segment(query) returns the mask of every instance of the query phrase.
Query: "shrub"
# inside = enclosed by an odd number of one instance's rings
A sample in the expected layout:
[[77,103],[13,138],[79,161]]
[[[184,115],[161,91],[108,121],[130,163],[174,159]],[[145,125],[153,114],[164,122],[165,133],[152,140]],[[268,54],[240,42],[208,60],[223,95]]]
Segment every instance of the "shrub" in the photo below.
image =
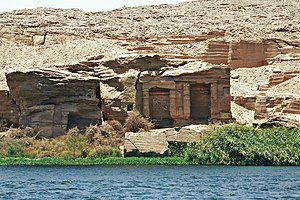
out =
[[189,144],[185,151],[185,158],[190,161],[193,161],[199,164],[213,164],[236,165],[300,165],[300,127],[292,129],[284,127],[278,127],[267,129],[257,129],[234,124],[235,125],[226,125],[216,128],[212,131],[206,133],[199,142]]
[[8,144],[7,149],[7,156],[10,157],[22,157],[24,153],[24,150],[21,142],[19,141],[12,141],[12,142]]
[[169,151],[171,152],[169,152],[171,156],[183,156],[185,152],[184,152],[187,147],[188,143],[184,142],[168,141],[169,145]]
[[126,132],[140,132],[152,130],[150,129],[153,128],[153,124],[147,120],[147,119],[140,115],[141,114],[137,112],[133,112],[128,114],[130,115],[127,117],[124,125]]
[[35,137],[36,135],[36,134],[33,128],[29,127],[24,128],[26,129],[22,129],[23,135],[25,137]]
[[80,134],[80,130],[76,127],[74,128],[72,128],[67,131],[66,135],[75,136],[79,135]]
[[119,121],[115,120],[110,120],[106,122],[115,130],[118,135],[123,135],[124,133],[124,129],[122,125]]
[[116,150],[120,144],[122,140],[119,133],[116,131],[124,128],[121,125],[118,121],[112,120],[114,121],[110,121],[106,122],[102,125],[98,126],[94,125],[90,125],[86,130],[85,134],[88,140],[88,145],[86,145],[86,148],[82,155],[82,157],[96,157],[115,156],[116,154]]
[[97,146],[89,152],[88,156],[92,158],[102,157],[106,157],[110,156],[115,157],[121,157],[121,154],[118,148],[117,147],[107,146]]
[[90,126],[86,128],[85,132],[85,136],[86,135],[88,139],[88,143],[92,143],[94,142],[94,138],[96,134],[100,134],[101,133],[100,128],[96,125],[90,125]]
[[[86,145],[87,141],[87,137],[83,135],[80,133],[78,128],[76,127],[77,128],[73,128],[68,131],[64,139],[65,139],[65,143],[67,146],[70,153],[71,151],[73,158],[74,158],[78,156],[78,155],[82,155],[82,153]],[[69,158],[70,154],[68,153],[64,154],[67,155]]]
[[104,122],[104,124],[99,126],[99,128],[101,135],[106,136],[111,136],[115,131],[113,127],[109,124],[106,122]]

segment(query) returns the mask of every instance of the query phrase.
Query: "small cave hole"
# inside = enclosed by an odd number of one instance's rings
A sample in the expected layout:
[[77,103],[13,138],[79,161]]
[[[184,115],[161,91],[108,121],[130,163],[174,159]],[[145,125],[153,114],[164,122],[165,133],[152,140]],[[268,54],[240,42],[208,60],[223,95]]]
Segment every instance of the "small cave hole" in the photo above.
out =
[[133,111],[133,104],[128,104],[127,107],[127,111]]

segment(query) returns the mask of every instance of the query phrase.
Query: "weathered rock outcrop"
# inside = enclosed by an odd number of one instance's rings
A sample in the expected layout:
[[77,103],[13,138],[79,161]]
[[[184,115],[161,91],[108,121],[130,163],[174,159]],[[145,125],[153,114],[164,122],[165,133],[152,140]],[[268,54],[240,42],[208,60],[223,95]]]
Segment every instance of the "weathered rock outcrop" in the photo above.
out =
[[178,142],[180,143],[184,142],[185,143],[190,142],[199,141],[202,134],[207,128],[207,125],[193,125],[184,127],[181,128],[177,127],[164,130],[157,130],[153,132],[126,133],[125,137],[124,146],[124,151],[123,156],[157,156],[168,155],[171,153],[169,147],[170,143]]
[[[118,9],[114,11],[91,13],[73,9],[53,9],[49,8],[27,9],[0,14],[0,89],[8,90],[4,74],[11,69],[21,72],[29,68],[34,69],[45,68],[60,65],[71,65],[62,69],[61,74],[72,74],[72,80],[56,84],[58,77],[51,72],[41,78],[51,81],[49,92],[61,96],[65,84],[73,88],[69,82],[76,81],[86,84],[88,79],[99,78],[101,91],[97,98],[102,98],[101,107],[105,120],[114,119],[123,121],[132,109],[137,109],[146,116],[158,119],[167,119],[178,124],[192,116],[196,119],[200,113],[190,112],[198,109],[205,112],[204,120],[212,119],[221,120],[230,118],[230,110],[240,122],[249,122],[261,114],[265,117],[291,117],[300,121],[298,102],[300,97],[299,89],[300,85],[299,64],[300,57],[299,26],[299,4],[296,0],[271,2],[264,0],[242,1],[234,0],[227,2],[218,0],[214,1],[195,1],[172,5],[165,5]],[[57,102],[54,97],[38,90],[25,88],[29,92],[11,91],[13,97],[21,110],[21,123],[25,125],[37,124],[37,122],[23,122],[27,113],[31,113],[29,108],[37,106],[51,113],[53,104],[74,106],[80,103],[67,99]],[[222,63],[231,67],[230,87],[226,69],[213,69],[184,74],[186,65],[196,65],[205,62],[210,63],[213,68]],[[18,81],[9,80],[11,86],[21,86],[23,82],[18,76],[14,76]],[[204,94],[203,104],[195,104],[195,99],[201,100],[201,96],[194,91]],[[266,95],[262,102],[256,97],[262,92]],[[59,126],[69,126],[65,119],[61,121]],[[16,121],[19,112],[13,112],[16,116],[8,116]],[[67,95],[80,96],[79,91]],[[72,62],[80,62],[81,65],[71,66]],[[29,95],[36,91],[37,98]],[[232,108],[228,99],[232,96]],[[95,87],[88,84],[84,89]],[[45,100],[46,97],[52,99],[50,103]],[[88,101],[87,105],[96,104]],[[28,78],[24,77],[26,86]],[[1,104],[0,110],[5,110]],[[7,111],[0,111],[6,115]],[[47,114],[47,118],[53,115]]]
[[233,70],[234,69],[241,67],[248,67],[250,68],[259,67],[267,64],[267,59],[276,56],[280,54],[280,50],[279,50],[276,42],[271,40],[266,40],[262,41],[242,41],[231,44],[230,62],[229,64]]
[[166,120],[178,121],[182,120],[198,122],[219,121],[227,121],[231,119],[230,106],[230,68],[224,65],[217,66],[202,62],[191,62],[182,66],[176,67],[163,68],[158,71],[146,71],[141,74],[137,88],[137,92],[139,93],[137,109],[145,116],[157,121]]
[[20,113],[19,109],[15,103],[12,99],[10,95],[9,91],[4,90],[0,90],[0,131],[2,127],[3,128],[7,128],[11,126],[16,127],[19,125],[19,117]]
[[117,120],[123,122],[127,116],[127,113],[133,110],[137,110],[146,117],[151,118],[151,120],[158,121],[157,125],[161,126],[172,126],[173,122],[180,121],[202,121],[204,122],[222,120],[226,121],[231,118],[230,109],[230,69],[224,65],[217,66],[199,61],[175,60],[164,58],[158,55],[125,55],[114,60],[100,61],[98,67],[95,67],[95,74],[100,78],[101,82],[100,86],[101,92],[102,108],[104,120]]
[[95,75],[100,78],[101,82],[100,88],[101,90],[101,96],[103,115],[104,120],[117,120],[124,123],[128,111],[132,111],[136,106],[137,92],[136,86],[140,77],[140,72],[147,70],[158,70],[162,67],[165,67],[170,65],[168,61],[164,59],[157,55],[125,55],[118,58],[111,60],[105,60],[101,61],[99,66],[95,68]]
[[94,77],[82,76],[83,75],[68,72],[65,70],[49,69],[47,70],[40,70],[14,71],[6,74],[7,81],[12,97],[20,109],[20,117],[19,124],[21,127],[25,127],[29,126],[40,132],[40,136],[51,137],[57,136],[65,133],[67,129],[77,127],[80,129],[84,128],[92,124],[101,124],[101,117],[100,108],[98,107],[100,99],[99,92],[99,79]]

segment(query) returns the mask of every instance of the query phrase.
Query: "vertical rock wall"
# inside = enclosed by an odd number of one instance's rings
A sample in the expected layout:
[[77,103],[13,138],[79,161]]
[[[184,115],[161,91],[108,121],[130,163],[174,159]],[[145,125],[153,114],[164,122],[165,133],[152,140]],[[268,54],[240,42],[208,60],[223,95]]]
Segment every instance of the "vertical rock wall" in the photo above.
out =
[[19,123],[19,118],[20,114],[19,109],[15,103],[12,99],[9,93],[9,91],[4,90],[0,90],[0,124],[0,128],[9,127],[12,125],[15,127],[17,127]]
[[271,58],[281,53],[278,49],[277,45],[274,41],[270,41],[266,40],[261,42],[257,41],[253,42],[249,41],[241,41],[238,43],[232,43],[231,48],[231,55],[230,59],[229,64],[232,69],[240,68],[241,67],[245,67],[249,68],[262,66],[267,64],[266,58]]
[[41,136],[52,137],[64,134],[69,128],[78,127],[79,129],[83,129],[91,124],[101,124],[101,116],[100,109],[98,106],[99,100],[96,95],[96,91],[99,85],[99,79],[92,77],[82,77],[78,74],[74,74],[66,72],[50,71],[40,71],[13,72],[6,74],[7,82],[11,92],[11,94],[16,103],[20,108],[21,112],[20,119],[20,126],[23,127],[29,126],[35,128],[36,131],[39,131]]
[[226,66],[216,66],[201,62],[192,62],[177,68],[170,68],[163,72],[161,71],[146,71],[142,73],[139,81],[141,93],[138,110],[145,116],[158,121],[164,121],[171,120],[175,122],[184,121],[206,122],[209,121],[226,121],[231,119],[230,102],[230,68]]

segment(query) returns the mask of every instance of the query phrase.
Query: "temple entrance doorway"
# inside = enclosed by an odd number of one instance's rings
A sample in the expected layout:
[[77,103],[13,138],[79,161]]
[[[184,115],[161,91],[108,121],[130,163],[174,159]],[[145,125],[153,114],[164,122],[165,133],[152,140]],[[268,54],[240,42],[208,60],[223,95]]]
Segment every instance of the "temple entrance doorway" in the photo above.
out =
[[170,117],[170,106],[169,89],[159,88],[153,88],[149,90],[149,100],[150,116],[151,118],[156,120],[169,119]]
[[210,118],[211,108],[211,101],[210,84],[191,84],[190,87],[190,103],[191,119],[203,122],[207,122]]

